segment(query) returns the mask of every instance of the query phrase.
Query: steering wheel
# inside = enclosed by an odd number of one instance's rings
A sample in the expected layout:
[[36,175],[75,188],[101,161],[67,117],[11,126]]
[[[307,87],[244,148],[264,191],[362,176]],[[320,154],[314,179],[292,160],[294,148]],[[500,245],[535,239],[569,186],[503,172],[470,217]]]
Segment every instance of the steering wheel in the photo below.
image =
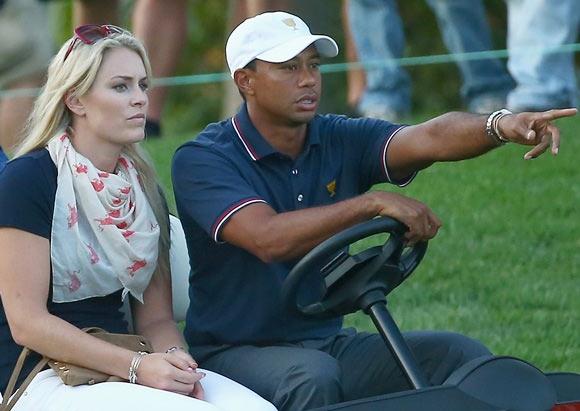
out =
[[[296,315],[317,318],[331,318],[354,312],[360,309],[366,310],[370,298],[374,303],[378,299],[385,300],[385,296],[406,279],[420,263],[427,249],[427,242],[421,242],[406,248],[403,236],[407,228],[404,224],[388,217],[380,217],[361,223],[336,234],[313,249],[296,264],[285,280],[282,287],[282,297],[288,310]],[[358,241],[379,233],[388,233],[389,236],[382,246],[374,246],[355,254],[349,254],[348,246]],[[301,297],[303,289],[307,284],[309,289],[316,288],[321,290],[320,295],[303,304]]]

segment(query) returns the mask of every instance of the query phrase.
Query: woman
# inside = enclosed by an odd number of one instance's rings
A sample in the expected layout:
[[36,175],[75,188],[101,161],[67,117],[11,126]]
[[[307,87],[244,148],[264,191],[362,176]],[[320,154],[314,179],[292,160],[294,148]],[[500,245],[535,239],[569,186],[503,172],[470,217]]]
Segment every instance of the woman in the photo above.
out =
[[[129,33],[117,27],[89,25],[77,28],[74,36],[62,48],[51,63],[46,84],[30,118],[25,139],[13,159],[0,174],[0,391],[4,391],[22,345],[54,359],[73,363],[127,379],[133,368],[132,384],[112,382],[74,387],[65,386],[51,369],[42,371],[33,381],[14,409],[19,410],[125,410],[129,408],[144,410],[172,409],[179,410],[274,410],[273,406],[240,385],[209,371],[199,371],[194,360],[182,347],[185,343],[172,318],[169,266],[169,225],[166,205],[152,168],[137,144],[143,139],[150,67],[143,46]],[[142,355],[101,341],[81,331],[82,327],[95,326],[117,333],[128,333],[127,324],[119,310],[127,293],[132,297],[135,329],[151,341],[156,353]]]

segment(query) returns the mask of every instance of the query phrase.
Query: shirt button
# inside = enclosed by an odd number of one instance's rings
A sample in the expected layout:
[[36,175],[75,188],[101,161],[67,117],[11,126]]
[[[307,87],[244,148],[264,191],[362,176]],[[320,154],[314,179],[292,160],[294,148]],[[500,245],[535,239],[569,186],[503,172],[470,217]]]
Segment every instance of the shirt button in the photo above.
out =
[[300,193],[297,197],[298,202],[302,202],[303,198],[303,195],[301,194]]
[[292,175],[298,175],[298,170],[296,169],[294,169],[291,171]]

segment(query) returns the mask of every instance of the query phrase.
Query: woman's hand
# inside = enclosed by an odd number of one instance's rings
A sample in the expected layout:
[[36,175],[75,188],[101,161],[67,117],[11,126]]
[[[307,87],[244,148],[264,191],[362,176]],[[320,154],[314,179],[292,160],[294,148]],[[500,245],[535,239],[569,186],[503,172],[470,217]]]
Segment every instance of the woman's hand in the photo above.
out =
[[189,354],[180,350],[169,353],[156,353],[145,355],[142,360],[137,371],[137,382],[142,385],[191,396],[199,399],[203,399],[203,390],[199,381],[206,375],[197,371],[197,364]]
[[[177,349],[171,353],[178,356],[185,361],[194,366],[190,367],[197,373],[195,374],[201,375],[200,379],[204,377],[205,373],[198,371],[197,370],[198,365],[196,361],[192,358],[190,354],[182,349]],[[188,395],[200,400],[204,400],[204,390],[199,379],[194,385],[193,389]]]

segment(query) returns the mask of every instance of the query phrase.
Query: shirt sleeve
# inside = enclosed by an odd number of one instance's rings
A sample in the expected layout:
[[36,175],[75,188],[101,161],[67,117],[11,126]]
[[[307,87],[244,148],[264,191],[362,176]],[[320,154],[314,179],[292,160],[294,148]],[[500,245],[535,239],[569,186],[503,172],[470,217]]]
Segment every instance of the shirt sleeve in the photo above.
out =
[[37,158],[23,157],[10,161],[0,173],[0,227],[10,227],[19,229],[50,239],[56,187],[56,181],[51,181]]
[[219,242],[220,231],[231,216],[244,207],[256,203],[266,203],[243,177],[232,162],[222,155],[209,148],[192,144],[180,147],[173,158],[172,176],[175,199],[179,215],[182,220],[196,222],[214,241]]
[[365,190],[378,183],[386,182],[400,186],[404,186],[410,183],[417,173],[413,173],[401,179],[394,179],[387,163],[387,152],[390,144],[398,133],[407,126],[390,123],[379,119],[361,118],[352,119],[344,117],[334,126],[340,129],[336,131],[342,138],[345,149],[344,154],[345,158],[352,167],[356,167],[360,176],[360,186]]

